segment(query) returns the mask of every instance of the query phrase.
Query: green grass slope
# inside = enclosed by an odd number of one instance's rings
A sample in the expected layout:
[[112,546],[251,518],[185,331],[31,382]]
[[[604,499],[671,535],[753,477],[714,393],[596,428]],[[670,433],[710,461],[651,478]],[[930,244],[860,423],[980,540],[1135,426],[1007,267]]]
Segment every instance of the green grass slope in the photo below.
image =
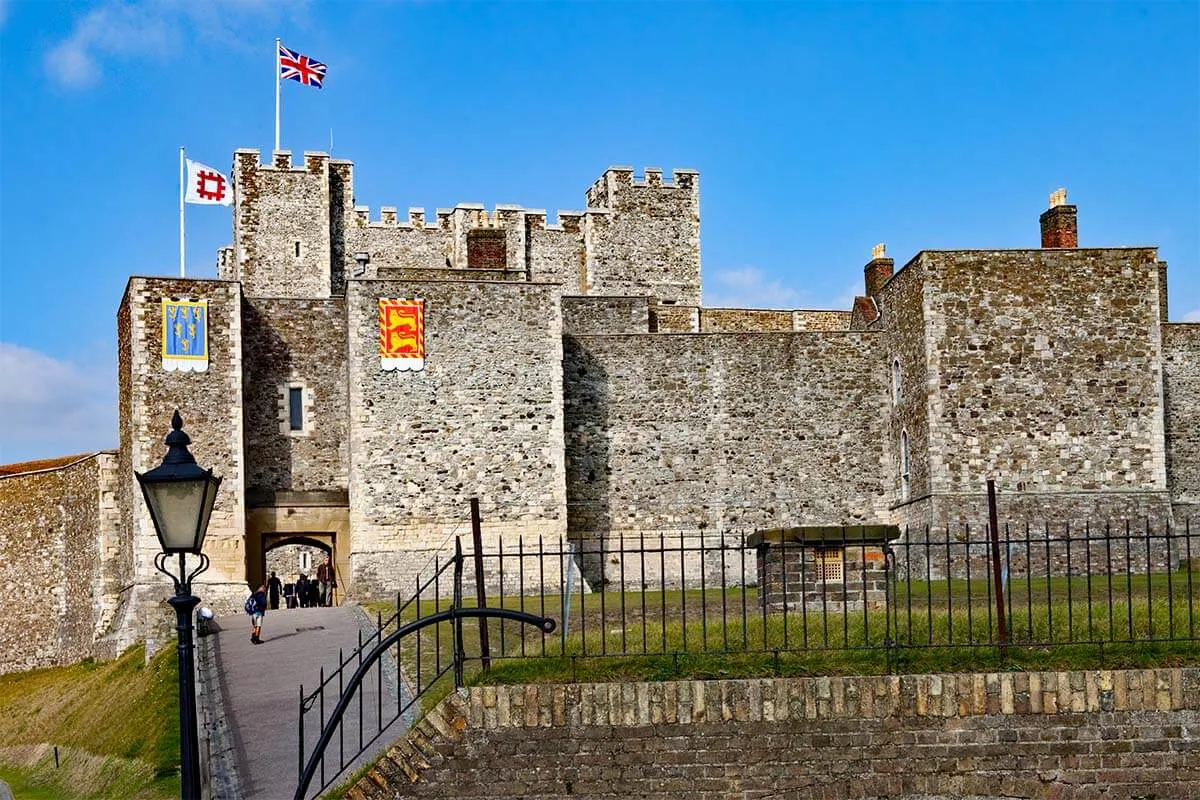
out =
[[[178,684],[175,648],[164,648],[146,665],[144,647],[137,646],[112,662],[85,661],[75,665],[0,676],[0,778],[12,786],[16,798],[67,800],[161,800],[179,796],[179,751]],[[54,746],[58,746],[58,766],[55,762]]]

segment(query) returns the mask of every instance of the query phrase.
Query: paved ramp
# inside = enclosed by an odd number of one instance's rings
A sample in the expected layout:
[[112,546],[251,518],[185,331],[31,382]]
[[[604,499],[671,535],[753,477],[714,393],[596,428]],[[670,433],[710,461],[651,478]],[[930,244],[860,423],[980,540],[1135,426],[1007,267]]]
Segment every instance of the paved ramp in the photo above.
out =
[[[353,606],[268,611],[263,624],[263,645],[251,644],[249,618],[245,615],[218,618],[214,650],[222,697],[233,740],[242,797],[251,800],[286,800],[293,797],[299,773],[297,717],[300,685],[309,694],[317,687],[321,668],[328,675],[338,662],[339,648],[348,655],[357,647],[360,628],[366,620]],[[395,716],[397,704],[395,671],[385,664],[379,687],[373,670],[364,685],[362,720],[367,740],[378,731],[377,707],[382,704],[384,720]],[[346,774],[377,756],[403,732],[404,724],[398,720],[359,758],[349,765]],[[358,704],[356,699],[347,715],[342,738],[347,756],[358,751]],[[311,751],[319,735],[319,712],[310,712],[305,719],[306,751]],[[335,736],[327,752],[326,778],[332,778],[339,765],[339,737]],[[325,712],[328,717],[337,701],[337,678],[325,697]],[[346,670],[345,678],[348,682],[353,670]],[[319,772],[313,788],[321,782]]]

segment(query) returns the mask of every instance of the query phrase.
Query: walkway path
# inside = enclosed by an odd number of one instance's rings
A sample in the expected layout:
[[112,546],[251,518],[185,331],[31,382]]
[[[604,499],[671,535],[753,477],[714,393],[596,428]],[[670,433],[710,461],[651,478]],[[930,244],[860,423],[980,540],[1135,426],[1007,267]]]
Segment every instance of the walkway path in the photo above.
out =
[[0,781],[0,800],[13,800],[13,796],[8,785],[2,781]]
[[[298,739],[297,720],[300,685],[309,694],[316,688],[322,667],[327,677],[338,662],[339,648],[348,656],[357,646],[362,616],[351,606],[268,611],[263,625],[263,645],[250,644],[248,616],[217,618],[219,630],[214,636],[217,667],[226,713],[232,732],[243,796],[248,800],[286,800],[294,795],[298,777]],[[364,687],[364,728],[368,739],[379,729],[375,709],[380,694],[373,670]],[[384,732],[366,754],[347,767],[351,771],[383,751],[403,732],[403,722],[397,722]],[[382,703],[384,720],[390,719],[396,712],[396,684],[393,670],[382,671]],[[357,706],[354,702],[344,728],[347,756],[358,750]],[[318,709],[305,715],[305,749],[310,752],[320,734]],[[337,735],[327,750],[327,778],[332,778],[340,760]],[[325,697],[325,711],[328,716],[338,699],[336,677]],[[313,786],[315,791],[320,782],[319,772]]]

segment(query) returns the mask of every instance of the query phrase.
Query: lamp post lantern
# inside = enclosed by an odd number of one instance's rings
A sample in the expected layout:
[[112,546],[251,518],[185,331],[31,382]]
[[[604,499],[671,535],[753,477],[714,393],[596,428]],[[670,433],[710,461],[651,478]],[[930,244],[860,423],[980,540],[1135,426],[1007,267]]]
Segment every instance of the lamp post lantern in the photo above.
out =
[[[191,581],[209,567],[209,558],[202,553],[202,547],[221,479],[197,465],[187,447],[192,441],[182,429],[182,419],[177,409],[172,416],[172,430],[165,439],[168,451],[161,464],[145,473],[135,473],[141,489],[163,551],[155,557],[155,568],[172,578],[176,594],[167,601],[174,609],[177,617],[179,692],[181,737],[181,795],[186,800],[199,799],[201,789],[194,675],[194,654],[192,613],[200,600],[191,593]],[[199,566],[188,574],[186,566],[186,554],[199,555]],[[164,566],[173,554],[179,555],[178,577]]]

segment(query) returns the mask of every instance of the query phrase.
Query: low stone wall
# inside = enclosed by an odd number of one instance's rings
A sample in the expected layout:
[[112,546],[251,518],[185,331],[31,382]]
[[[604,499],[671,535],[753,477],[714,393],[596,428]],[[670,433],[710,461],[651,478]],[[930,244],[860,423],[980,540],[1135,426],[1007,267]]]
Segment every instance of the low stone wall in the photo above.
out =
[[1034,798],[1192,798],[1200,796],[1200,669],[895,676],[869,676],[648,683],[474,687],[446,698],[345,795],[352,799],[413,797],[470,798],[554,797],[615,798],[886,798],[904,800],[975,797]]

